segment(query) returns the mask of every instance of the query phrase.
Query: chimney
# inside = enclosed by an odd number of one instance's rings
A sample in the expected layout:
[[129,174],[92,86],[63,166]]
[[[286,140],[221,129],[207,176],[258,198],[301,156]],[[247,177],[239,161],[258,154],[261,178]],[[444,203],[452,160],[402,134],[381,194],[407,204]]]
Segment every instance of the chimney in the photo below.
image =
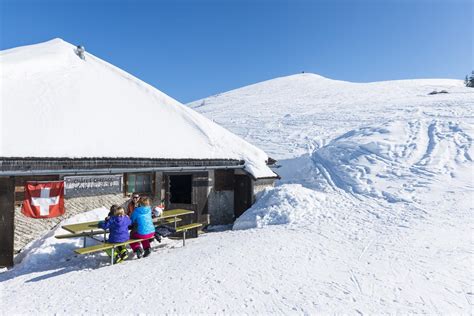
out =
[[80,45],[79,44],[76,48],[76,54],[83,60],[85,60],[85,50],[84,46]]

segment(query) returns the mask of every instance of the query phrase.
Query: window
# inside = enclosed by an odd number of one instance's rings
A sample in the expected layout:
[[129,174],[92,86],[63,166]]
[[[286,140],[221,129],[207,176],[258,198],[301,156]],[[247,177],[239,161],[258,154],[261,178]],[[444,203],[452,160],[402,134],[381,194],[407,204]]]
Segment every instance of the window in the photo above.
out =
[[151,193],[152,191],[152,174],[127,174],[127,192],[130,193],[136,192],[141,193]]
[[169,176],[170,196],[170,203],[191,204],[192,202],[192,175],[175,175]]

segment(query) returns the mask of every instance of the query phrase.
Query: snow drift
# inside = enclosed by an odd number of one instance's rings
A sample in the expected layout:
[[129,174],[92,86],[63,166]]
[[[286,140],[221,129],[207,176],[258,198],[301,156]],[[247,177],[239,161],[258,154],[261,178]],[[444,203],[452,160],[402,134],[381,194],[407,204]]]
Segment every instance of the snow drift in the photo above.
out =
[[332,187],[341,189],[348,192],[372,197],[383,198],[391,202],[403,201],[408,202],[413,201],[423,188],[427,188],[441,181],[445,183],[454,182],[465,185],[472,183],[472,159],[474,152],[472,145],[473,133],[469,125],[454,121],[436,119],[434,120],[413,120],[408,122],[392,121],[374,127],[364,127],[350,131],[332,141],[314,152],[311,158],[319,173],[320,178],[315,180],[324,181]]
[[[75,249],[83,246],[82,238],[64,239],[56,239],[54,235],[68,234],[69,232],[62,229],[61,226],[76,223],[95,221],[102,220],[108,215],[109,211],[106,207],[102,207],[84,213],[78,214],[72,217],[62,221],[53,229],[45,234],[40,238],[27,245],[15,258],[16,269],[28,269],[28,266],[47,266],[51,264],[51,262],[65,262],[66,260],[70,260],[71,255]],[[90,245],[95,242],[88,239]]]
[[324,210],[321,210],[321,206],[320,202],[324,200],[324,195],[315,191],[304,188],[297,184],[291,185],[284,185],[274,188],[266,189],[258,199],[256,203],[236,220],[233,226],[233,230],[238,230],[254,228],[261,228],[268,225],[276,225],[291,224],[296,225],[310,222],[317,225],[319,215],[323,216]]

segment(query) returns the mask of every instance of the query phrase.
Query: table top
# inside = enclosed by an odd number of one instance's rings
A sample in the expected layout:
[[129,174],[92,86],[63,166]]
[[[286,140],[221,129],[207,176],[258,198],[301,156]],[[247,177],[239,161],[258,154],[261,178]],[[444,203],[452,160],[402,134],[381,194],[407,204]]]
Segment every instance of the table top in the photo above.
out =
[[[99,221],[95,221],[91,222],[86,222],[67,225],[62,226],[62,228],[72,233],[79,233],[87,231],[95,231],[100,229],[98,225]],[[169,218],[181,216],[194,213],[194,211],[182,209],[172,209],[174,210],[164,211],[160,217],[154,219],[154,222],[164,219]]]

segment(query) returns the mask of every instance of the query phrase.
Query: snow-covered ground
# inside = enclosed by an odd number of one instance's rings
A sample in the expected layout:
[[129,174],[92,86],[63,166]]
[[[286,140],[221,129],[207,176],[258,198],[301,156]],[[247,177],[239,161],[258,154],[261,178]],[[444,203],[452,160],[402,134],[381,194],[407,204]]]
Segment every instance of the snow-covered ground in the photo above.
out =
[[[415,80],[357,84],[331,80],[313,74],[303,74],[267,81],[195,102],[191,107],[261,148],[280,162],[277,171],[283,178],[277,187],[263,192],[256,204],[237,220],[233,230],[216,230],[192,240],[183,248],[180,241],[166,239],[163,244],[155,246],[151,257],[108,267],[106,254],[75,256],[72,251],[80,241],[55,240],[53,235],[61,233],[59,229],[44,236],[25,251],[23,261],[12,270],[0,274],[0,298],[3,313],[57,312],[62,313],[249,313],[329,313],[372,314],[389,313],[472,314],[474,303],[473,205],[474,177],[473,160],[474,89],[464,88],[459,80]],[[103,217],[106,210],[102,208],[69,220],[80,221]],[[447,94],[427,95],[434,90],[447,90]]]

